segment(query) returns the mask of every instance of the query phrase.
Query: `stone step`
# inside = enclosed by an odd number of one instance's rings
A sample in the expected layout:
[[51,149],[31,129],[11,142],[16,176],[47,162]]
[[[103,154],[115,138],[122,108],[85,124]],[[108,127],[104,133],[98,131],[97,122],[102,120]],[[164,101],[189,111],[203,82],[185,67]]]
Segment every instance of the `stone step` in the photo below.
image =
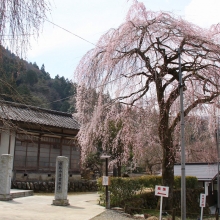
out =
[[31,196],[33,196],[33,190],[22,190],[16,189],[12,189],[10,190],[10,194],[12,198],[12,199],[17,198]]

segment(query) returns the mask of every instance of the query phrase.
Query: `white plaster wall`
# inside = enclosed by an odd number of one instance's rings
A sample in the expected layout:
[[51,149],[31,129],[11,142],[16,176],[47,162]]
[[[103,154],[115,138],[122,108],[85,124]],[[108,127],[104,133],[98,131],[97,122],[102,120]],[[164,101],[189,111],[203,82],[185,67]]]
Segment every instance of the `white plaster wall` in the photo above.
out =
[[[14,157],[15,140],[15,132],[11,132],[11,139],[10,148],[10,152],[8,152],[9,144],[10,131],[8,130],[4,130],[6,131],[0,131],[1,138],[0,145],[0,157],[3,154],[8,154],[8,153]],[[14,173],[13,171],[11,176],[13,179]],[[13,164],[14,160],[12,160],[12,166],[13,168]]]
[[1,131],[1,136],[0,151],[0,155],[4,154],[8,154],[9,138],[9,130],[5,131]]
[[0,135],[1,135],[0,151],[0,155],[5,154],[9,154],[13,156],[14,156],[15,139],[15,132],[11,132],[10,148],[10,152],[8,152],[9,144],[10,131],[8,130],[4,130],[6,131],[1,131]]
[[208,195],[209,193],[208,192],[209,182],[205,182],[205,194]]
[[[16,132],[14,131],[11,132],[11,137],[10,150],[9,154],[13,156],[12,165],[12,170],[14,166],[13,167],[14,159],[15,142]],[[11,179],[12,178],[13,180],[14,176],[14,171],[12,171]]]
[[11,139],[10,150],[9,154],[13,156],[14,158],[14,155],[15,141],[16,134],[13,130],[11,133]]

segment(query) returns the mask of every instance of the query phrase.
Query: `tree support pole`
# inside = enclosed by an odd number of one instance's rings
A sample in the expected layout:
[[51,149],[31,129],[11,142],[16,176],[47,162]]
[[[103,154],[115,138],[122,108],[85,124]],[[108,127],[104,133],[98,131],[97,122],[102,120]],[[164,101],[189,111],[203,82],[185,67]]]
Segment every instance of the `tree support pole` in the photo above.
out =
[[186,192],[185,175],[185,148],[184,129],[184,117],[183,98],[183,89],[184,85],[182,81],[181,62],[181,50],[182,49],[178,48],[179,70],[179,83],[180,101],[180,105],[181,123],[181,220],[185,220],[186,218]]

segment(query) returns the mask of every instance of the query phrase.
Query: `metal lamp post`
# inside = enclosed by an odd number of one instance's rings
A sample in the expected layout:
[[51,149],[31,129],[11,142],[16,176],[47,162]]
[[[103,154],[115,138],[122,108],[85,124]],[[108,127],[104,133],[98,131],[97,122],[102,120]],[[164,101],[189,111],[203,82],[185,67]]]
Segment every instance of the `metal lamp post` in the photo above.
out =
[[[105,168],[106,172],[106,176],[105,176],[107,180],[107,183],[105,183],[106,189],[106,209],[109,209],[110,208],[108,194],[108,158],[111,158],[109,157],[111,156],[106,153],[102,153],[100,157],[101,159],[105,159],[105,163],[106,169]],[[104,181],[104,176],[103,179]]]

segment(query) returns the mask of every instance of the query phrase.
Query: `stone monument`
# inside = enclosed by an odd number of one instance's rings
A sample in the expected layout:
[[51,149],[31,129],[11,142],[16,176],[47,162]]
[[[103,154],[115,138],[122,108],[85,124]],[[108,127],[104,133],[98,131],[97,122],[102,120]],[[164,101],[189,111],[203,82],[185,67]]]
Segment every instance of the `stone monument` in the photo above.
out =
[[10,194],[11,184],[12,166],[13,160],[13,156],[8,154],[2,154],[0,158],[0,200],[3,201],[7,201],[12,199],[11,195]]
[[67,200],[68,182],[68,167],[69,161],[67,157],[63,156],[58,156],[56,160],[56,170],[55,189],[55,200],[53,200],[53,204],[51,205],[62,206],[67,206],[69,205],[69,201]]

